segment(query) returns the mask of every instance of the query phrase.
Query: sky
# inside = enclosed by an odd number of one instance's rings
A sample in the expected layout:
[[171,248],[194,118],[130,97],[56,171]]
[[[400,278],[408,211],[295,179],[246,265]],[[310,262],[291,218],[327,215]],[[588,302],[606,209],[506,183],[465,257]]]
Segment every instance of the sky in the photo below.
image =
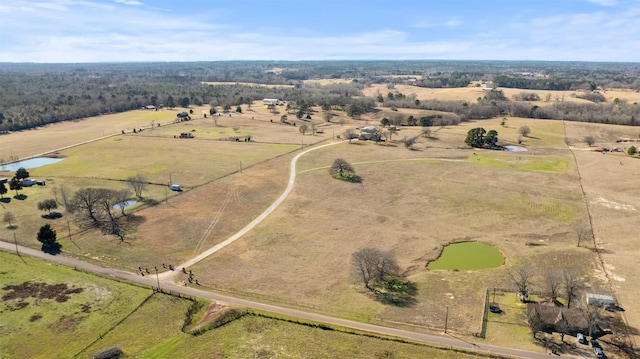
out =
[[640,62],[640,0],[323,0],[0,0],[0,62],[27,62],[50,63],[264,60],[522,60]]

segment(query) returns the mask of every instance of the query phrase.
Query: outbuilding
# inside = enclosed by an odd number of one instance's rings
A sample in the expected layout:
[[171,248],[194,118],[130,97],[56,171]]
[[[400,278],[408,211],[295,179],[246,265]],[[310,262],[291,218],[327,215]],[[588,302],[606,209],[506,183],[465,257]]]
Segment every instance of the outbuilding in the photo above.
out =
[[177,184],[170,184],[169,186],[171,190],[176,191],[182,191],[181,185]]

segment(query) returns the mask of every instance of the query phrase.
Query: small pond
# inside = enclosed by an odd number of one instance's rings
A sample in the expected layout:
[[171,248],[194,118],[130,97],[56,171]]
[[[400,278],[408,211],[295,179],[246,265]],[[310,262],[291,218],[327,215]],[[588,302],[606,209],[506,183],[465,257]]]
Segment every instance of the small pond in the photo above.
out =
[[113,208],[119,210],[123,209],[124,208],[132,206],[138,203],[138,201],[134,200],[129,200],[127,201],[121,202],[114,205]]
[[41,157],[37,157],[39,158],[34,158],[20,161],[0,166],[0,171],[5,171],[14,172],[18,170],[19,168],[23,167],[28,170],[31,169],[47,165],[56,163],[65,159],[63,158],[57,158]]
[[457,270],[473,270],[495,268],[500,266],[504,263],[504,259],[502,255],[495,247],[479,242],[461,242],[448,245],[444,248],[439,258],[428,264],[427,269],[434,269]]
[[524,147],[518,146],[505,146],[505,148],[507,151],[514,152],[528,152],[528,149]]

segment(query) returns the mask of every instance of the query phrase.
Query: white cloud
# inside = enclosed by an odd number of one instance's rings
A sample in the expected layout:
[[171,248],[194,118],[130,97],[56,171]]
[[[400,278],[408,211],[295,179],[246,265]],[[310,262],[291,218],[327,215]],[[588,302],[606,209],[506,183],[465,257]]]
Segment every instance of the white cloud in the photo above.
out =
[[463,24],[464,22],[459,18],[452,18],[448,20],[443,22],[434,22],[427,20],[422,20],[415,22],[412,26],[412,27],[417,28],[422,28],[445,27],[457,27]]
[[115,0],[116,3],[124,4],[125,5],[138,6],[143,5],[143,3],[139,1],[133,0]]
[[590,3],[596,4],[596,5],[608,7],[617,5],[618,4],[617,0],[584,0]]

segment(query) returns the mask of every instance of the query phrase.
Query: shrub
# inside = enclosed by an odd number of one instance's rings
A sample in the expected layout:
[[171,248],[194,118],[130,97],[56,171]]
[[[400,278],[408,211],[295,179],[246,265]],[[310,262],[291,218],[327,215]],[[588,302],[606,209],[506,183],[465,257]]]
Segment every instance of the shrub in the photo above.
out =
[[122,350],[120,348],[116,347],[112,347],[105,349],[95,354],[92,358],[95,359],[115,359],[120,358],[120,356],[124,354]]
[[627,153],[631,156],[633,156],[637,154],[637,150],[635,146],[632,146],[628,148]]

